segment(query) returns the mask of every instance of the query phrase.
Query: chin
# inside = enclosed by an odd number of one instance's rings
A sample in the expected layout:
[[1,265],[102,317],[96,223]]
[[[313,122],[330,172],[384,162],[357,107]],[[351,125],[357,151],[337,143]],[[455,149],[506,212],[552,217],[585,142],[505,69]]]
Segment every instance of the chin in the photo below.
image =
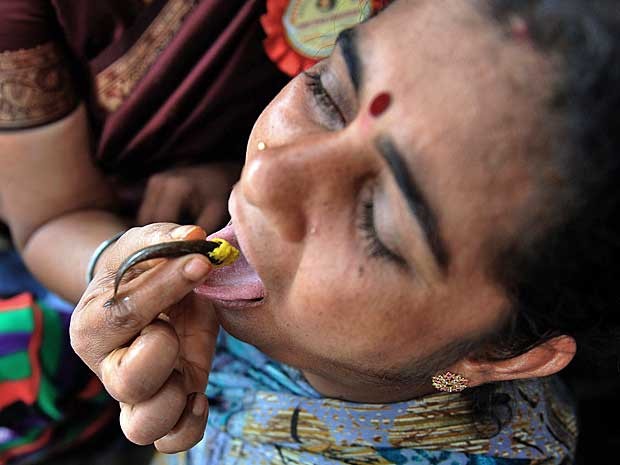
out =
[[234,337],[242,341],[260,348],[271,343],[276,339],[273,329],[269,323],[264,320],[263,316],[266,313],[262,305],[237,311],[228,308],[224,309],[216,305],[215,308],[217,317],[220,324],[225,331]]
[[300,367],[299,358],[299,352],[291,342],[293,339],[288,334],[284,334],[279,327],[271,322],[266,316],[270,314],[266,308],[258,307],[237,312],[216,307],[216,314],[222,328],[232,336],[255,347],[268,356],[283,363],[293,366]]

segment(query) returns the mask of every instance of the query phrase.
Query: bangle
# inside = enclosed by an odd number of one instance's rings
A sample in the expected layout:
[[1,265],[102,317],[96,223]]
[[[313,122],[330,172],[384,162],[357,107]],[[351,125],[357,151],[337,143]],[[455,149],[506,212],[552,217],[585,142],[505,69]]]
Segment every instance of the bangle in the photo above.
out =
[[102,254],[107,248],[118,240],[126,231],[122,230],[110,238],[100,243],[93,253],[89,261],[86,273],[86,285],[90,284],[94,276],[94,271],[97,263],[99,259]]

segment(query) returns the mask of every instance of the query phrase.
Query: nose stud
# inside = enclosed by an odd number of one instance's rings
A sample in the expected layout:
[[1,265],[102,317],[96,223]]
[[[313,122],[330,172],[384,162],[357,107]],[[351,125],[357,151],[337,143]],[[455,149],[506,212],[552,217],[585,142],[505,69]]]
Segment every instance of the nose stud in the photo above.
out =
[[260,141],[259,143],[258,141],[257,147],[259,151],[263,151],[267,148],[266,144],[262,141]]

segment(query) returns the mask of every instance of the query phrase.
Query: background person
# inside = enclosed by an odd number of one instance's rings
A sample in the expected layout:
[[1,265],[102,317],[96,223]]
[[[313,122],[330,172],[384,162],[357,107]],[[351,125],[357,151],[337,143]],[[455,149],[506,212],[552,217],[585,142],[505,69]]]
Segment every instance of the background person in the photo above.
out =
[[306,48],[303,58],[288,46],[282,25],[283,15],[301,2],[257,1],[138,0],[126,1],[5,0],[0,7],[0,240],[0,384],[0,415],[6,434],[0,437],[0,464],[4,460],[49,460],[49,454],[86,439],[113,417],[104,396],[68,348],[68,323],[72,305],[59,297],[75,303],[85,288],[85,276],[100,245],[131,225],[162,221],[191,222],[211,230],[227,221],[226,205],[232,184],[237,180],[248,133],[259,112],[289,78],[284,74],[295,75],[325,53],[340,29],[359,22],[379,7],[341,2],[325,14],[308,8],[311,25],[302,29],[306,34],[319,26],[321,41]]

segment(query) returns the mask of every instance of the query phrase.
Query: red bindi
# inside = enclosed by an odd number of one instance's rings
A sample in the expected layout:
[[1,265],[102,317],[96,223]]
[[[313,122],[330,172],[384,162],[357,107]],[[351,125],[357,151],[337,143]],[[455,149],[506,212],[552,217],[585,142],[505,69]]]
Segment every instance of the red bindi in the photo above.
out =
[[391,95],[387,92],[382,92],[375,97],[371,102],[369,110],[370,114],[374,117],[378,117],[386,111],[389,107],[391,103]]

